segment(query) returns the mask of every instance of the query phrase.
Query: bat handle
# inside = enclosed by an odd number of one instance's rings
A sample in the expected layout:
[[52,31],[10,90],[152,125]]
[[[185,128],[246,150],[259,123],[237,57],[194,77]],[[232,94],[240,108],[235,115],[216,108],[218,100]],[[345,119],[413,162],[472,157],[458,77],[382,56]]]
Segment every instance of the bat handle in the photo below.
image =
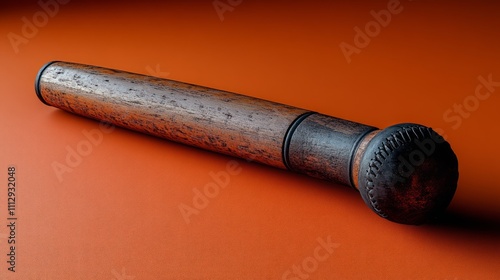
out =
[[458,178],[458,170],[456,157],[447,142],[429,128],[415,124],[401,124],[382,130],[369,126],[274,102],[181,82],[88,65],[55,61],[47,64],[40,70],[35,82],[35,92],[43,103],[80,115],[200,148],[252,160],[275,167],[291,170],[357,188],[367,205],[379,215],[392,221],[410,224],[422,223],[442,211],[452,199]]

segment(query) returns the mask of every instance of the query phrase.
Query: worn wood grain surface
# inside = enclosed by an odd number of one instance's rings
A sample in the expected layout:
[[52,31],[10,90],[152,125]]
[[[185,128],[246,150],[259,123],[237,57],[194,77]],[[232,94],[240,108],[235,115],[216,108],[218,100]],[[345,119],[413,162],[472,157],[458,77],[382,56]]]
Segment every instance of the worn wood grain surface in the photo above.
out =
[[365,135],[376,128],[340,119],[277,103],[233,93],[181,82],[93,66],[64,62],[54,62],[43,69],[37,81],[39,97],[47,104],[70,112],[123,127],[209,150],[307,174],[311,176],[353,186],[357,183],[352,181],[352,169],[356,171],[360,161],[355,161],[358,144]]
[[209,150],[256,161],[280,168],[285,168],[282,159],[282,150],[283,138],[290,124],[300,115],[308,111],[289,106],[246,96],[185,83],[98,67],[64,62],[55,62],[48,66],[39,79],[40,94],[46,103],[67,111],[123,127]]

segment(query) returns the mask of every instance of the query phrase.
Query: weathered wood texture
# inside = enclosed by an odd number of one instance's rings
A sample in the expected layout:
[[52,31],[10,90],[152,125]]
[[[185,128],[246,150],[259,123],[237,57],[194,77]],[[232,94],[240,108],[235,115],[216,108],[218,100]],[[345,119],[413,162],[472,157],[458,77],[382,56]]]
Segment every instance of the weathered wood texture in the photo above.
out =
[[300,123],[293,134],[290,145],[288,156],[292,170],[307,174],[311,176],[353,186],[356,184],[351,181],[352,165],[358,145],[363,137],[368,133],[377,128],[345,120],[319,114],[315,114],[310,116]]
[[285,168],[282,158],[282,146],[285,134],[290,125],[297,117],[308,111],[289,106],[232,93],[175,81],[97,67],[63,62],[54,62],[48,66],[39,77],[38,84],[41,98],[48,104],[70,112],[107,122],[123,127],[209,150],[256,161],[281,168]]
[[64,62],[54,62],[46,67],[38,79],[38,93],[45,103],[67,111],[123,127],[209,150],[256,161],[280,168],[288,168],[311,176],[351,185],[352,164],[358,143],[365,134],[376,128],[341,119],[314,113],[298,108],[228,92],[175,81],[98,67]]
[[458,161],[449,144],[430,128],[415,124],[398,124],[380,131],[373,127],[272,102],[214,89],[158,78],[91,66],[61,62],[55,62],[42,68],[35,83],[36,94],[45,103],[81,115],[201,148],[256,161],[280,168],[286,168],[312,176],[352,186],[358,189],[365,203],[380,216],[395,222],[410,224],[422,223],[442,212],[450,202],[455,192],[458,178]]

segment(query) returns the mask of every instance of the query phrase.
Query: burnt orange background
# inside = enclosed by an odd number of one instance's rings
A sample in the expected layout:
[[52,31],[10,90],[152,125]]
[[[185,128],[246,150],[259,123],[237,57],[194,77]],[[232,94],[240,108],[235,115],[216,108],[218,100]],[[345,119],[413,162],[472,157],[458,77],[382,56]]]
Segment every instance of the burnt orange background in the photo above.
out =
[[[360,1],[328,4],[324,1],[219,1],[228,5],[225,13],[219,14],[211,1],[166,1],[162,4],[135,3],[73,0],[53,7],[51,16],[38,4],[0,3],[0,279],[283,279],[368,279],[500,279],[500,184],[498,178],[500,98],[500,7],[491,1],[401,1],[390,21],[377,30],[372,12],[386,9],[393,1]],[[158,76],[246,94],[380,127],[402,122],[417,122],[439,129],[451,143],[460,161],[460,178],[457,193],[443,221],[434,225],[408,226],[392,223],[378,217],[365,206],[358,193],[345,187],[238,159],[239,174],[230,176],[230,183],[186,222],[179,208],[182,204],[192,206],[196,193],[214,180],[209,174],[223,172],[232,158],[181,145],[118,128],[104,134],[98,123],[41,104],[32,86],[39,67],[50,60],[66,60]],[[16,273],[8,272],[7,169],[12,164],[17,168]],[[86,140],[85,131],[102,131],[102,138],[70,171],[57,176],[54,163],[66,164],[67,151],[83,146]],[[320,241],[329,239],[336,246],[322,261],[314,261]],[[483,101],[474,98],[480,76],[498,83],[488,91],[482,88]],[[357,27],[364,31],[367,24],[373,28],[368,42],[355,41]],[[346,59],[340,46],[343,42],[358,49]],[[459,105],[467,109],[461,114],[455,111]],[[294,265],[302,270],[302,274],[294,273]]]

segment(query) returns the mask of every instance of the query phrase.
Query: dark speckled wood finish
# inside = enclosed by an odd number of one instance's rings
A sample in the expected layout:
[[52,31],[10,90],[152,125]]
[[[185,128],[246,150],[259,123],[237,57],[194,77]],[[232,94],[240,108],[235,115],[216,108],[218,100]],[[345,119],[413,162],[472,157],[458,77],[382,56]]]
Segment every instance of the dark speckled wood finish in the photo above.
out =
[[[288,129],[297,118],[309,111],[285,105],[233,93],[175,81],[86,65],[63,62],[55,62],[47,66],[39,80],[40,95],[47,104],[70,112],[182,143],[221,153],[257,161],[269,165],[286,169],[282,154],[284,139]],[[317,177],[349,184],[349,168],[352,146],[364,132],[374,128],[351,122],[317,114],[313,114],[300,123],[291,139],[289,156],[292,169]]]
[[[381,131],[374,127],[332,117],[285,105],[215,89],[164,79],[92,66],[65,62],[50,62],[40,70],[35,83],[35,89],[40,100],[46,104],[77,114],[123,127],[209,150],[307,174],[311,176],[349,185],[358,189],[366,204],[379,215],[392,221],[409,224],[419,224],[443,211],[451,200],[455,191],[458,178],[458,162],[448,143],[440,138],[429,128],[414,124],[397,125]],[[415,163],[410,166],[407,161]]]
[[307,111],[289,106],[227,92],[180,82],[97,67],[56,61],[44,70],[39,82],[41,95],[47,104],[77,114],[111,123],[119,126],[205,149],[256,161],[285,169],[281,153],[284,135],[293,120]]

